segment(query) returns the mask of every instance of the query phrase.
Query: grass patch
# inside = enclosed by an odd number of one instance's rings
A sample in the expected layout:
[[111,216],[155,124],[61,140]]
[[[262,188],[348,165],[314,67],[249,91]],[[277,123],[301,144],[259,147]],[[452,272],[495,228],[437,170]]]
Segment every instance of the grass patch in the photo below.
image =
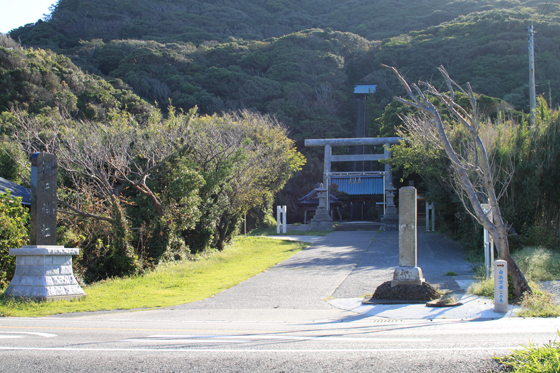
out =
[[277,227],[270,227],[268,228],[257,228],[248,233],[248,236],[257,236],[280,235],[291,235],[314,236],[326,236],[334,230],[322,231],[314,230],[304,231],[288,230],[287,233],[283,233],[277,234]]
[[553,341],[540,347],[534,346],[529,342],[529,346],[521,346],[525,349],[517,351],[510,355],[505,357],[499,357],[495,358],[498,362],[508,368],[508,371],[530,373],[555,373],[560,371],[560,343]]
[[5,316],[44,316],[62,313],[107,310],[167,307],[201,300],[209,297],[235,285],[283,261],[309,245],[308,243],[278,240],[261,237],[243,237],[239,236],[223,252],[213,252],[194,261],[175,262],[163,264],[153,271],[144,275],[127,278],[112,279],[84,287],[87,297],[80,300],[51,302],[38,302],[15,300],[0,297],[0,315]]
[[449,271],[445,273],[444,276],[457,276],[459,275],[455,272],[453,271]]
[[[529,284],[534,294],[526,294],[517,304],[521,305],[522,309],[515,314],[520,317],[556,317],[560,316],[560,307],[554,304],[552,297],[548,294],[540,289],[538,284],[534,281],[530,281]],[[492,299],[494,299],[494,283],[492,278],[476,281],[469,287],[467,291],[473,294]],[[508,303],[512,303],[511,298],[510,298]]]
[[[523,317],[555,317],[560,316],[560,307],[554,304],[553,299],[549,294],[540,289],[539,282],[544,281],[556,280],[560,278],[560,253],[554,252],[542,247],[527,247],[513,254],[515,261],[528,280],[533,293],[525,295],[522,299],[517,300],[516,303],[521,305],[522,309],[516,315]],[[478,281],[472,284],[467,291],[473,294],[486,297],[492,299],[494,298],[494,282],[492,278],[486,279],[484,266],[476,266],[473,270]],[[510,293],[509,298],[511,303],[513,293],[510,288]],[[508,287],[513,287],[510,282]]]
[[494,295],[494,281],[492,277],[485,279],[481,279],[472,283],[466,291],[475,295],[481,296],[493,299]]
[[537,291],[534,290],[533,294],[529,294],[524,296],[520,303],[522,307],[522,310],[518,311],[517,315],[521,317],[556,317],[560,316],[560,307],[554,304],[552,299],[550,295],[543,292],[539,290]]
[[527,247],[517,252],[513,256],[517,264],[526,277],[534,281],[547,281],[560,279],[560,253],[556,252],[540,247]]

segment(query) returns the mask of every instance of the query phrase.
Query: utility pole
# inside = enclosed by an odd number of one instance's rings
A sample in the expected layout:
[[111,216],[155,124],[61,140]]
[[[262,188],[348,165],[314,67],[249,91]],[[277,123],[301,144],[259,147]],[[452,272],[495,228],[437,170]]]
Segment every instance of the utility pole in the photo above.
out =
[[529,44],[528,48],[529,56],[529,76],[530,110],[530,122],[533,126],[535,122],[535,116],[534,111],[536,108],[536,91],[535,84],[534,61],[534,33],[533,24],[527,27],[528,34],[528,40]]

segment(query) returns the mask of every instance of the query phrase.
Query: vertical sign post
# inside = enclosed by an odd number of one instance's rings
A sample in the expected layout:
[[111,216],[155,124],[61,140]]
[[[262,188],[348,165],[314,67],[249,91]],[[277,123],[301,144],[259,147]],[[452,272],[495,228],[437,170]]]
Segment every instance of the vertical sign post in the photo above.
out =
[[[488,231],[485,228],[483,232],[484,236],[484,252],[485,258],[486,278],[489,278],[492,270],[492,263],[494,263],[494,249],[493,240]],[[490,204],[482,204],[481,206],[484,212],[487,216],[490,221],[493,221],[493,218]]]
[[494,262],[494,312],[501,313],[508,313],[508,286],[507,263],[505,260],[498,260]]

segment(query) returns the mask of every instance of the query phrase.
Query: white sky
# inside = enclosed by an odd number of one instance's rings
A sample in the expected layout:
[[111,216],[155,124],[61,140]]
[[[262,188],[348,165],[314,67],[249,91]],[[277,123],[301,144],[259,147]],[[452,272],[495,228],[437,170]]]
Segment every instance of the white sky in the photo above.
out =
[[0,32],[6,33],[17,27],[22,26],[28,23],[34,23],[38,20],[43,18],[43,14],[48,14],[50,5],[57,2],[57,0],[0,0]]

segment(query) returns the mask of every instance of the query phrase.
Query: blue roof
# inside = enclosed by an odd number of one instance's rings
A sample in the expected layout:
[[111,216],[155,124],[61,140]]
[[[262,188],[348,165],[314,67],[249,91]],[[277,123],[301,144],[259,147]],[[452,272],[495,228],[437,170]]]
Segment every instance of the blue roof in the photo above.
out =
[[[338,190],[345,192],[349,195],[383,195],[383,177],[375,176],[362,176],[357,180],[362,181],[357,183],[355,177],[346,176],[342,177],[331,177],[331,184],[338,184]],[[350,184],[350,180],[354,181]]]
[[18,197],[22,197],[22,204],[27,205],[31,205],[31,191],[24,187],[5,179],[0,177],[0,193],[4,194],[7,188],[11,193],[12,196]]
[[354,89],[354,93],[357,94],[368,94],[375,93],[377,85],[366,85],[358,84],[360,85],[355,85]]

